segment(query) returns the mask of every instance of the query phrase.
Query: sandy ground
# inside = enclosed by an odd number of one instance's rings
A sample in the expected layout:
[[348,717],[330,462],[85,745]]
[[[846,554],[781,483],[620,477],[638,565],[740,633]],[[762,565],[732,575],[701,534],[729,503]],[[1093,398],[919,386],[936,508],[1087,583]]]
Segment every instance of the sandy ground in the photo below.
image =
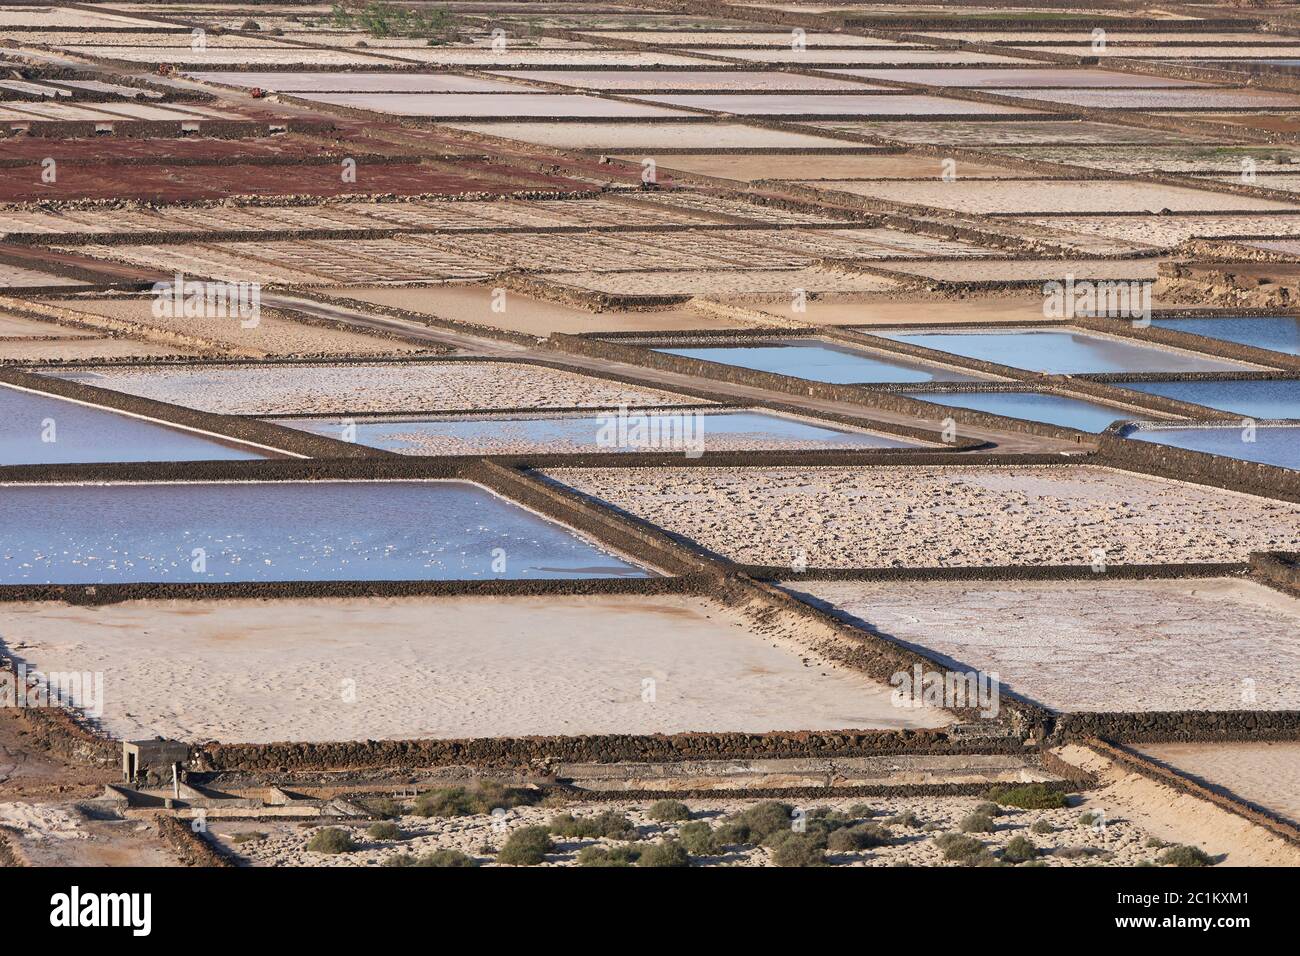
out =
[[1277,236],[1300,235],[1300,215],[1280,215],[1258,216],[1228,214],[1201,216],[1096,216],[1073,217],[1067,216],[1028,220],[1034,224],[1076,234],[1090,234],[1156,246],[1172,246],[1194,237],[1243,236]]
[[66,286],[71,287],[85,285],[86,283],[54,274],[41,272],[10,264],[0,263],[0,289],[19,289],[25,287]]
[[138,358],[152,358],[195,355],[195,351],[121,338],[76,338],[53,341],[7,340],[0,339],[0,360],[62,362],[60,361]]
[[667,405],[693,401],[678,395],[545,368],[499,362],[469,362],[452,361],[409,364],[376,364],[265,366],[254,365],[198,367],[106,368],[69,373],[89,384],[222,414],[269,414],[375,412],[523,408],[614,407],[621,405]]
[[1167,209],[1177,212],[1279,210],[1298,207],[1286,202],[1154,184],[1092,181],[1000,180],[958,181],[921,183],[895,182],[883,183],[861,182],[819,183],[819,187],[893,202],[942,208],[969,213],[1027,214],[1036,213],[1156,212]]
[[1067,761],[1098,775],[1104,786],[1090,803],[1090,807],[1105,811],[1107,819],[1126,818],[1161,840],[1196,845],[1226,866],[1300,866],[1300,849],[1243,818],[1200,799],[1113,764],[1109,759],[1077,745],[1068,745],[1057,752]]
[[131,739],[158,734],[179,739],[248,742],[481,737],[563,734],[807,730],[942,726],[952,719],[943,712],[895,707],[890,688],[754,636],[738,615],[713,602],[687,597],[439,598],[384,600],[133,602],[92,609],[50,604],[0,609],[0,627],[8,651],[44,671],[104,673],[102,726],[115,736]]
[[[687,307],[643,312],[592,312],[506,290],[499,298],[494,286],[473,284],[441,284],[428,286],[392,286],[360,287],[336,290],[336,295],[442,318],[474,323],[545,338],[556,332],[575,333],[598,331],[665,331],[743,328],[753,324],[738,318],[726,318]],[[500,310],[494,309],[494,302],[503,304]]]
[[44,300],[49,304],[92,316],[140,326],[157,334],[179,337],[180,341],[253,356],[292,356],[309,357],[358,354],[383,355],[426,351],[419,346],[391,339],[298,322],[282,313],[269,309],[226,317],[167,317],[154,314],[155,296],[139,299],[78,299]]
[[[675,154],[662,157],[659,165],[661,171],[677,170],[685,173],[746,181],[766,179],[787,180],[904,179],[939,179],[944,171],[942,157],[904,154],[900,155],[734,154]],[[957,164],[958,178],[1023,178],[1024,172],[994,165],[962,161]],[[639,163],[642,157],[629,154],[619,158]]]
[[[1043,316],[1043,300],[1041,295],[1035,294],[1027,297],[966,298],[958,300],[910,297],[848,301],[833,299],[810,300],[799,317],[810,325],[848,326],[907,325],[943,325],[955,322],[971,322],[998,324],[1041,320]],[[762,307],[784,317],[790,311]],[[742,300],[724,300],[739,305],[746,305]]]
[[[1070,274],[1077,279],[1106,279],[1119,280],[1142,279],[1156,280],[1157,276],[1157,260],[1020,260],[965,262],[923,262],[889,263],[887,267],[894,271],[951,282],[1017,281],[1024,280],[1062,280]],[[1041,304],[1038,317],[1042,318]]]
[[966,146],[984,149],[1001,145],[1055,145],[1066,143],[1102,145],[1200,142],[1189,135],[1166,131],[1089,121],[1041,120],[1029,121],[983,121],[979,122],[934,120],[926,121],[871,121],[827,120],[799,124],[813,131],[820,129],[845,131],[882,137],[907,143]]
[[1278,108],[1293,109],[1300,105],[1300,98],[1288,94],[1256,90],[1236,91],[1207,89],[1185,90],[1072,90],[1042,89],[1025,91],[1006,89],[993,91],[1001,95],[1092,108],[1147,110],[1166,109],[1217,109]]
[[534,122],[504,122],[500,123],[460,123],[446,124],[451,128],[560,148],[605,149],[611,152],[660,148],[758,148],[777,149],[833,147],[844,146],[843,141],[816,135],[814,130],[806,134],[723,122],[714,123],[667,124],[578,122],[556,123]]
[[8,339],[13,338],[83,338],[94,335],[86,330],[44,321],[0,313],[0,338]]
[[[584,817],[608,810],[625,813],[637,828],[639,840],[652,842],[677,835],[680,823],[654,823],[647,814],[649,802],[605,801],[576,804],[562,811],[537,807],[517,807],[499,819],[486,815],[447,819],[405,816],[397,823],[409,838],[401,841],[374,841],[365,836],[365,826],[348,827],[361,848],[353,853],[329,855],[306,851],[305,845],[319,828],[274,822],[218,822],[211,827],[222,843],[256,866],[375,866],[400,853],[423,854],[439,848],[457,849],[488,865],[514,828],[545,824],[560,811]],[[1051,852],[1039,857],[1051,867],[1096,864],[1127,867],[1152,858],[1160,851],[1146,847],[1147,833],[1130,819],[1111,815],[1104,829],[1079,824],[1079,816],[1106,799],[1106,790],[1075,798],[1076,806],[1056,810],[1010,811],[996,819],[998,830],[978,837],[993,851],[1017,836],[1025,836],[1044,851],[1091,847],[1095,855],[1071,858]],[[961,821],[982,801],[975,797],[867,798],[795,801],[805,813],[821,807],[844,811],[863,803],[877,813],[874,823],[909,810],[917,815],[922,827],[889,826],[897,840],[892,846],[828,856],[828,862],[836,866],[959,865],[944,861],[933,837],[957,830]],[[693,865],[722,866],[770,866],[772,852],[764,847],[732,845],[718,855],[693,857]],[[686,801],[696,818],[716,826],[725,817],[757,802],[720,799],[693,799]],[[557,838],[555,851],[547,856],[545,866],[573,866],[578,852],[587,845],[617,846],[617,840]],[[1028,828],[1040,819],[1055,826],[1055,833],[1033,834]],[[230,838],[234,833],[266,833],[263,839],[235,843]]]
[[1300,626],[1300,601],[1259,584],[1235,579],[1116,581],[1099,576],[1096,582],[983,582],[974,585],[945,582],[812,582],[794,585],[800,593],[828,602],[872,630],[938,655],[947,665],[998,674],[1006,688],[1058,711],[1228,710],[1290,710],[1300,708],[1300,686],[1267,676],[1300,672],[1300,650],[1293,638]]
[[1121,147],[1080,145],[1067,147],[999,147],[995,152],[1013,157],[1135,174],[1159,171],[1175,172],[1214,171],[1241,174],[1243,158],[1250,158],[1257,172],[1290,171],[1300,159],[1300,149],[1288,146],[1127,146]]
[[551,283],[612,294],[637,296],[690,295],[759,295],[772,294],[790,296],[795,289],[804,289],[809,295],[839,292],[883,292],[897,287],[899,282],[890,278],[859,273],[847,273],[812,267],[781,270],[684,271],[602,273],[596,272],[555,274],[547,278]]
[[1280,815],[1300,825],[1300,742],[1252,742],[1248,743],[1176,743],[1143,745],[1138,748],[1142,753],[1180,772],[1193,777],[1211,789],[1222,790]]
[[1109,564],[1245,561],[1249,551],[1300,549],[1300,505],[1090,466],[974,467],[889,466],[854,469],[816,468],[733,468],[559,469],[549,472],[556,479],[745,564],[786,566],[803,557],[809,567],[851,568],[1090,565],[1100,548]]
[[175,866],[179,863],[159,838],[154,823],[137,820],[89,820],[69,806],[16,803],[0,804],[0,826],[8,828],[8,839],[28,865],[48,867],[91,866]]

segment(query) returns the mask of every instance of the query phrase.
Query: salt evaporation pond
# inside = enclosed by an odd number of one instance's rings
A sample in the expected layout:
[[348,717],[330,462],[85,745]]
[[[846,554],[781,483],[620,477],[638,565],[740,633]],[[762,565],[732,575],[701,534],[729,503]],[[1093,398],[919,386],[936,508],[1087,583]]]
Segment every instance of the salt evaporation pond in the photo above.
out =
[[642,577],[648,573],[597,548],[570,531],[471,483],[460,481],[406,481],[384,482],[317,481],[313,482],[62,484],[4,486],[0,499],[0,584],[91,584],[164,582],[353,581]]
[[1116,420],[1139,417],[1138,413],[1130,412],[1114,407],[1061,395],[1039,392],[995,391],[975,391],[971,392],[919,392],[905,393],[915,399],[986,412],[1029,421],[1039,422],[1091,432],[1101,432]]
[[391,416],[372,418],[278,419],[277,424],[386,450],[411,455],[613,452],[699,452],[774,448],[829,449],[919,447],[916,443],[867,432],[825,426],[794,418],[754,411],[721,412],[632,410],[623,414],[512,417],[435,419],[427,417]]
[[1293,355],[1300,354],[1300,318],[1277,316],[1273,317],[1219,317],[1152,319],[1153,327],[1190,333],[1206,337]]
[[1225,380],[1124,382],[1121,387],[1141,392],[1196,404],[1257,419],[1300,419],[1300,379],[1283,380]]
[[713,346],[678,348],[657,348],[653,351],[833,384],[870,383],[901,383],[982,381],[977,377],[941,367],[908,360],[879,357],[849,348],[820,343],[793,342],[756,346]]
[[1137,429],[1130,432],[1125,437],[1231,458],[1300,470],[1300,425],[1263,425],[1250,430],[1236,426],[1196,426],[1171,428]]
[[1250,368],[1247,364],[1187,352],[1153,347],[1080,332],[1063,330],[1021,329],[980,331],[875,332],[871,333],[894,341],[920,346],[974,359],[1052,374],[1075,374],[1121,372],[1190,372],[1240,370]]
[[12,387],[0,387],[0,465],[227,460],[247,460],[271,457],[246,446],[96,407]]

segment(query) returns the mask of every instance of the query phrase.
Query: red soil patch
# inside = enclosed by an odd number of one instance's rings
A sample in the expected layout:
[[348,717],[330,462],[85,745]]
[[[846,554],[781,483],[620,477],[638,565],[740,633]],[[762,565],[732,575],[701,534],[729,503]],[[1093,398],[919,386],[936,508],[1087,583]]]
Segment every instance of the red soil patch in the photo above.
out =
[[60,162],[93,164],[97,163],[191,161],[214,163],[314,157],[328,150],[317,141],[291,133],[254,139],[200,139],[154,138],[130,139],[113,137],[52,139],[33,137],[0,138],[0,161],[21,161],[37,164],[48,156]]
[[359,163],[356,168],[356,183],[343,182],[341,164],[123,165],[86,165],[61,161],[56,183],[43,183],[39,166],[12,168],[0,180],[0,202],[23,202],[44,200],[127,199],[155,202],[221,198],[245,195],[270,196],[328,196],[383,194],[408,195],[433,194],[453,195],[472,192],[503,193],[533,189],[577,190],[585,187],[573,181],[479,162],[438,167],[415,163]]

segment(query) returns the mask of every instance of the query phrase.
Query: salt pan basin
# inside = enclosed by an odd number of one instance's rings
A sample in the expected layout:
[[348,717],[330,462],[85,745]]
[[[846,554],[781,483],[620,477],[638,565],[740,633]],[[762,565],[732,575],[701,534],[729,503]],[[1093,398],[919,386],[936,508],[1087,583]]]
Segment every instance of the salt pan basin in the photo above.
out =
[[1293,710],[1300,706],[1300,684],[1292,680],[1267,680],[1267,674],[1292,675],[1300,671],[1300,646],[1294,639],[1300,624],[1300,600],[1255,583],[1237,579],[1207,578],[1184,580],[1130,580],[942,582],[812,582],[796,585],[801,592],[826,602],[863,627],[936,657],[945,667],[998,674],[1005,688],[1058,711]]
[[1246,364],[1178,350],[1164,349],[1076,331],[1026,329],[979,331],[875,332],[871,333],[888,339],[984,361],[994,362],[1028,370],[1059,374],[1122,372],[1179,372],[1240,370],[1252,368]]
[[253,448],[96,407],[7,386],[0,386],[0,465],[156,461],[247,460],[269,457]]
[[704,452],[758,449],[836,449],[921,447],[916,443],[858,430],[756,411],[708,412],[696,409],[623,410],[592,415],[432,419],[428,417],[393,416],[371,419],[280,419],[277,424],[404,454],[427,455],[616,452],[679,452],[696,455]]
[[982,379],[950,369],[929,365],[904,358],[884,357],[857,350],[820,343],[793,342],[758,346],[710,346],[679,348],[659,348],[655,351],[745,368],[836,384],[861,383],[913,383],[937,381],[977,381]]
[[1175,330],[1293,355],[1300,354],[1300,318],[1282,317],[1239,318],[1225,317],[1152,319],[1153,327]]
[[568,578],[644,576],[648,573],[595,547],[571,531],[471,483],[458,481],[308,482],[61,484],[0,486],[0,584],[100,584],[357,580],[361,581]]
[[1136,749],[1210,788],[1249,802],[1300,826],[1300,741],[1274,741],[1270,742],[1182,743],[1148,744]]
[[1067,396],[1041,392],[997,391],[974,391],[970,392],[921,392],[907,393],[909,397],[939,404],[981,411],[1029,421],[1047,423],[1094,433],[1100,432],[1117,420],[1140,417],[1139,413]]
[[856,467],[757,467],[549,468],[545,472],[556,480],[743,564],[788,568],[797,562],[814,569],[1040,566],[1090,566],[1102,555],[1108,565],[1246,561],[1252,550],[1300,550],[1300,504],[1094,466],[1066,465],[1002,466],[890,465]]
[[714,601],[686,596],[555,596],[516,598],[448,597],[383,600],[133,601],[92,609],[60,603],[0,604],[0,629],[8,652],[47,672],[95,672],[104,674],[102,726],[117,738],[136,739],[157,734],[176,739],[246,742],[503,737],[528,735],[641,734],[698,731],[762,732],[943,726],[951,716],[931,708],[893,707],[890,688],[820,661],[807,667],[808,651],[751,633],[740,616]]
[[1300,419],[1300,379],[1284,380],[1205,380],[1158,382],[1124,382],[1121,387],[1239,414],[1257,419]]
[[1296,470],[1300,470],[1300,424],[1287,425],[1258,425],[1243,427],[1237,425],[1142,428],[1129,431],[1125,437],[1219,456]]

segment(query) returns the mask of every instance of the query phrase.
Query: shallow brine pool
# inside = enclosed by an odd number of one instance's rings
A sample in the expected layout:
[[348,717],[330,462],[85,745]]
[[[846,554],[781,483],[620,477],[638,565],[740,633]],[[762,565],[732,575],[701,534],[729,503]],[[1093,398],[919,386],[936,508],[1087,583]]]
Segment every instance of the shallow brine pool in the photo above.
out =
[[969,358],[1052,374],[1127,372],[1178,372],[1239,370],[1249,368],[1245,363],[1165,349],[1069,330],[1022,329],[1001,331],[871,332],[891,340],[934,349]]
[[1293,355],[1300,354],[1300,318],[1286,317],[1214,317],[1210,318],[1186,318],[1152,319],[1152,326],[1195,334],[1207,337]]
[[953,370],[909,360],[879,357],[849,348],[820,343],[793,343],[755,346],[711,346],[680,348],[659,348],[655,351],[745,368],[834,384],[869,383],[900,383],[980,381],[978,377]]
[[227,460],[247,460],[271,457],[250,447],[96,407],[7,386],[0,386],[0,465]]
[[446,580],[647,576],[647,572],[592,545],[573,532],[471,483],[459,481],[319,482],[68,484],[4,486],[0,498],[0,584],[82,584],[186,582]]
[[800,419],[756,411],[714,412],[689,410],[626,410],[593,415],[440,419],[404,416],[361,419],[336,418],[275,420],[277,424],[404,454],[425,455],[614,452],[679,452],[693,455],[709,451],[797,448],[802,449],[838,449],[920,447],[916,443],[872,433],[822,425]]
[[1250,429],[1233,426],[1196,426],[1176,428],[1141,429],[1128,433],[1126,437],[1236,459],[1300,470],[1300,425],[1265,425]]
[[1024,420],[1051,424],[1095,433],[1103,430],[1116,420],[1138,417],[1138,413],[1128,412],[1115,407],[1051,393],[1003,391],[980,391],[947,393],[925,392],[907,393],[909,397],[941,404],[976,410]]
[[1259,419],[1300,419],[1300,379],[1285,380],[1244,380],[1149,382],[1124,382],[1121,387]]

